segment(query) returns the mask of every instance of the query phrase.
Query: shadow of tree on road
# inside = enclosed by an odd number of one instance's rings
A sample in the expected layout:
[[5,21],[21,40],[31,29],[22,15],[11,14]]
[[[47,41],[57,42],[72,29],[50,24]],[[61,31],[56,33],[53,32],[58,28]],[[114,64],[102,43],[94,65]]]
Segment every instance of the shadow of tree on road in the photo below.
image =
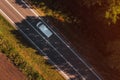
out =
[[26,4],[28,5],[29,5],[30,8],[32,8],[29,4],[25,3],[27,4],[24,3],[23,0],[15,0],[15,3],[21,6],[23,7],[21,8],[28,8],[28,6],[26,6]]
[[19,42],[17,42],[23,45],[28,48],[30,47],[34,48],[33,45],[30,44],[28,40],[29,39],[24,38],[26,37],[24,36],[17,30],[12,30],[11,32],[16,38]]
[[[59,7],[54,7],[55,5],[50,6],[52,5],[50,4],[54,4],[54,0],[49,3],[46,3],[48,2],[44,0],[46,6],[53,10],[62,11],[63,13],[67,11],[66,10],[71,12],[73,16],[79,17],[77,18],[81,20],[81,22],[79,23],[70,22],[72,23],[64,22],[62,22],[59,20],[51,16],[45,16],[41,18],[53,27],[57,28],[60,33],[67,37],[68,41],[70,41],[75,47],[84,57],[86,59],[94,66],[96,70],[100,72],[105,78],[105,80],[110,80],[109,77],[110,76],[114,77],[117,80],[118,80],[120,74],[117,73],[119,73],[120,71],[118,71],[116,67],[116,69],[114,69],[111,67],[109,62],[113,61],[112,60],[112,53],[114,57],[115,57],[120,54],[114,54],[114,52],[110,51],[111,48],[109,47],[113,44],[116,44],[113,42],[118,41],[120,41],[120,31],[119,22],[118,20],[117,24],[113,24],[109,26],[106,23],[103,18],[103,16],[97,16],[97,14],[102,14],[96,11],[99,8],[102,13],[102,8],[98,6],[97,7],[93,7],[89,9],[85,7],[80,7],[78,10],[79,5],[78,4],[76,8],[76,6],[71,8],[68,5],[68,7],[64,9]],[[29,17],[32,17],[30,16],[25,18],[27,19],[25,20],[24,20],[20,23],[21,25],[24,21],[29,20]],[[119,75],[113,75],[111,74],[116,73]],[[112,65],[114,66],[114,68],[117,63]],[[109,49],[110,50],[106,50],[108,46]],[[116,62],[120,60],[115,60]],[[63,4],[62,1],[61,4]],[[117,43],[116,46],[118,46]],[[18,1],[17,3],[19,3]],[[38,4],[37,2],[36,4]],[[33,17],[34,19],[34,16]]]
[[[52,60],[57,58],[54,57],[58,55],[50,55],[49,54],[55,54],[52,49],[51,50],[51,46],[50,48],[46,43],[46,42],[39,38],[40,36],[41,35],[37,35],[35,30],[37,30],[36,24],[41,20],[37,17],[33,16],[25,16],[27,17],[20,22],[15,23],[19,28],[21,30],[34,42],[35,42],[35,44],[39,47],[40,47],[41,50],[44,51],[45,54],[49,55],[49,56],[53,56],[53,59]],[[61,22],[60,21],[49,16],[44,16],[46,17],[42,17],[41,16],[42,20],[46,22],[46,20],[48,25],[49,23],[49,26],[53,29],[58,31],[59,33],[59,30],[55,27],[56,26],[52,24],[51,21],[48,20],[50,20],[58,22],[60,25]],[[62,65],[67,65],[61,61],[57,61],[59,62],[55,62],[58,66],[62,68],[66,73],[70,73],[72,75],[77,75],[75,76],[79,75],[71,71],[71,67],[64,66]],[[46,60],[46,64],[49,65],[51,65],[52,67],[51,62],[48,58],[48,60]],[[44,49],[46,48],[50,50],[51,51],[48,51],[48,54],[46,50],[46,52],[45,53]],[[19,40],[21,41],[22,41],[23,45],[24,43],[27,44],[25,40],[25,43],[23,39]],[[56,69],[56,66],[55,68],[53,65],[52,69]],[[49,53],[50,52],[51,52],[52,50],[53,53]],[[40,52],[41,54],[42,52],[40,50]],[[61,34],[60,32],[59,34]],[[19,39],[19,37],[17,38]],[[37,51],[39,52],[39,50]]]

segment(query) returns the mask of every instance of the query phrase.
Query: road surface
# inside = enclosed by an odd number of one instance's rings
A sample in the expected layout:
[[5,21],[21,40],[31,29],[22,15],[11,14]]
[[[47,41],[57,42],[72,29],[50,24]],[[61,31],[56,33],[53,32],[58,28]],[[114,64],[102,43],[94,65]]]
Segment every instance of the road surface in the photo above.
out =
[[[69,44],[69,43],[65,41],[62,36],[58,33],[56,31],[54,28],[55,27],[51,27],[44,22],[36,13],[33,9],[32,9],[22,0],[0,0],[0,11],[2,15],[9,20],[11,24],[15,26],[38,50],[43,54],[48,57],[48,58],[64,77],[68,80],[102,80],[96,73],[93,69],[93,68],[88,65],[88,63],[87,63],[82,59],[80,55],[78,55],[76,51],[72,49],[72,48]],[[36,27],[36,25],[39,21],[43,22],[46,26],[52,33],[52,37],[51,35],[49,38],[45,36],[41,30]]]

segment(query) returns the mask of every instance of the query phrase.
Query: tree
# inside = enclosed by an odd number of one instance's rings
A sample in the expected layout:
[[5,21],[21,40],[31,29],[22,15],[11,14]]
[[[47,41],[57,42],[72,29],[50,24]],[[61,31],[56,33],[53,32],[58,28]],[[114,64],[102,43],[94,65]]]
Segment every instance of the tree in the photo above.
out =
[[[115,22],[119,19],[120,9],[120,0],[63,0],[65,1],[61,0],[63,1],[59,0],[30,0],[28,0],[33,2],[31,3],[35,3],[37,6],[40,2],[44,2],[46,5],[54,10],[60,10],[60,11],[64,9],[66,10],[64,11],[68,10],[74,12],[74,8],[72,11],[72,8],[77,6],[77,8],[79,9],[78,7],[83,7],[81,8],[85,7],[89,9],[91,9],[97,6],[98,7],[99,5],[99,7],[96,12],[100,13],[95,15],[96,16],[98,16],[102,14],[103,18],[104,18],[109,22],[117,23]],[[61,7],[62,7],[62,9],[58,9]],[[102,12],[101,10],[102,7]],[[78,6],[76,5],[80,5]]]

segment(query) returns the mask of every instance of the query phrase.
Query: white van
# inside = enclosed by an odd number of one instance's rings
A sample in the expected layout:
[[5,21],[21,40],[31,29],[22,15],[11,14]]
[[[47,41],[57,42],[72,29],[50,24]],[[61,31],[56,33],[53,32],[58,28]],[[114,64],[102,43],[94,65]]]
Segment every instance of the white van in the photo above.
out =
[[53,33],[49,30],[45,24],[40,21],[41,22],[39,22],[35,25],[46,35],[49,39],[50,35],[51,37]]

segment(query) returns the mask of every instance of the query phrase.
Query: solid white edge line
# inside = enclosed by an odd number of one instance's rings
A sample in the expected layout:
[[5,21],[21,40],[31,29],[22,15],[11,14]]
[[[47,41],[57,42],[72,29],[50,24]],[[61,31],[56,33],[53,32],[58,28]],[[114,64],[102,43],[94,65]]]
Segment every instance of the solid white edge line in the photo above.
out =
[[[84,60],[81,60],[83,59],[79,57],[75,52],[76,51],[74,51],[69,47],[68,47],[74,54],[74,55],[78,57],[79,59],[80,60],[86,65],[91,72],[101,80],[103,80],[92,70],[94,69],[92,69],[87,65],[89,64],[86,64]],[[49,28],[49,29],[53,31],[56,36],[67,46],[68,46],[67,43],[60,38],[59,35],[57,35],[55,31],[54,31],[49,27],[50,26],[45,23]],[[29,7],[24,0],[22,0],[23,3],[29,8],[30,8],[30,9],[36,16],[40,18],[40,20],[42,20],[36,12],[35,14],[35,11]]]
[[17,12],[24,20],[26,18],[22,15],[20,15],[22,14],[18,12],[11,4],[11,2],[10,4],[8,0],[4,0]]
[[[2,15],[3,16],[7,19],[9,20],[9,21],[13,26],[16,30],[20,30],[21,33],[24,34],[24,35],[34,46],[46,56],[47,56],[34,42],[21,30],[19,28],[6,14],[0,9],[0,12]],[[48,58],[51,62],[57,69],[57,70],[66,80],[70,80],[70,79],[67,74],[58,67],[49,57]]]
[[21,0],[32,12],[38,17],[39,17],[37,13],[32,9],[30,8],[28,4],[25,4],[27,3],[23,0]]
[[[0,8],[0,12],[2,16],[3,16],[8,20],[9,20],[10,23],[13,24],[15,23],[3,12]],[[13,27],[17,30],[17,29],[14,25]]]
[[4,17],[8,19],[10,23],[14,24],[14,22],[3,12],[0,8],[0,12],[3,16],[4,14]]
[[[42,38],[49,43],[50,46],[53,47],[55,51],[66,61],[69,65],[70,66],[83,78],[84,79],[83,75],[79,72],[78,71],[75,67],[74,69],[74,66],[61,54],[60,53],[60,52],[55,49],[57,48],[54,48],[48,40],[44,39],[46,38],[42,36],[33,26],[34,25],[30,25],[32,24],[30,23],[26,20],[25,20],[39,35],[41,35]],[[11,3],[10,4],[8,0],[4,0],[18,13],[24,20],[25,18],[20,12],[16,10],[16,7],[15,9]]]

